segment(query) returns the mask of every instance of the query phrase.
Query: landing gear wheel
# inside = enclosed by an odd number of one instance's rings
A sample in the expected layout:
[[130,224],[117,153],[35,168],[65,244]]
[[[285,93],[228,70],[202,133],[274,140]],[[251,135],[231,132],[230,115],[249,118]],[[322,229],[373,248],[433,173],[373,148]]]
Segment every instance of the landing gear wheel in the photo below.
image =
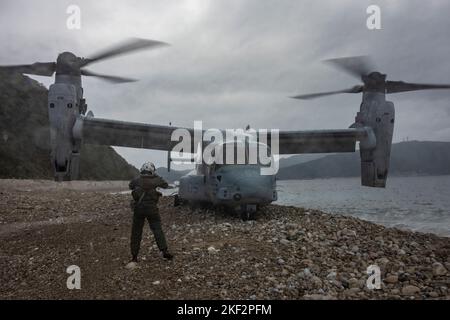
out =
[[251,220],[255,220],[256,208],[257,210],[256,205],[242,205],[240,209],[240,215],[242,220],[245,221]]
[[242,221],[246,221],[250,219],[249,218],[248,212],[247,212],[244,210],[243,209],[240,213],[240,218],[241,216]]
[[178,195],[178,194],[174,196],[174,207],[180,206],[182,204],[180,199]]

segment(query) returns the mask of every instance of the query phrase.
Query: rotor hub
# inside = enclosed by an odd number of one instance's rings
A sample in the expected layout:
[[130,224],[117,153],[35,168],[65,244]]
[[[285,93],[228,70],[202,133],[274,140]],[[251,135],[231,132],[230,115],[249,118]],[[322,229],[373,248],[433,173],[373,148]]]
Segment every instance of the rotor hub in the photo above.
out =
[[56,74],[63,74],[80,76],[81,74],[80,65],[79,63],[81,59],[77,57],[77,56],[70,52],[64,52],[60,54],[59,54],[57,59],[56,66]]
[[361,78],[364,84],[364,91],[375,92],[380,92],[384,93],[386,88],[386,74],[383,74],[379,72],[372,72],[367,75],[363,75]]

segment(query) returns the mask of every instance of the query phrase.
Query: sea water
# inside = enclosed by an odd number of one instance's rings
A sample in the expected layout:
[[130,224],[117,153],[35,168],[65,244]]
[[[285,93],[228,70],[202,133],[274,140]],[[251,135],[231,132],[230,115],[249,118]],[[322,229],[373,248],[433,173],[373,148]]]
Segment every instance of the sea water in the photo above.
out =
[[361,186],[359,177],[351,178],[339,178],[304,180],[295,180],[277,181],[278,200],[275,204],[288,205],[321,210],[327,212],[353,216],[387,226],[433,233],[445,236],[450,236],[450,175],[443,176],[389,177],[386,188],[374,188]]

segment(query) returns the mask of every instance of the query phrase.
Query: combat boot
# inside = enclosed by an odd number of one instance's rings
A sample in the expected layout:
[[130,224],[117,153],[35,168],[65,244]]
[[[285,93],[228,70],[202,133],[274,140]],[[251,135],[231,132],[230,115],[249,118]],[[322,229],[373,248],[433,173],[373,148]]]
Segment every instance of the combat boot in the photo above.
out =
[[169,249],[164,249],[166,250],[162,250],[163,258],[168,259],[166,260],[171,260],[173,259],[173,255],[167,250]]

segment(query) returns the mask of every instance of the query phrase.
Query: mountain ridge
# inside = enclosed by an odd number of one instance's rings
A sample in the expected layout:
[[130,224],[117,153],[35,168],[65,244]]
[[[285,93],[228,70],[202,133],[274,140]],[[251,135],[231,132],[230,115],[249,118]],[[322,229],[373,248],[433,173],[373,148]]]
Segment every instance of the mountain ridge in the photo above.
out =
[[[444,175],[450,174],[450,142],[428,141],[408,141],[406,142],[393,143],[390,162],[390,176]],[[359,151],[352,153],[345,153],[293,158],[290,162],[299,162],[293,165],[286,165],[286,159],[280,159],[280,168],[277,174],[278,180],[305,179],[341,177],[351,177],[360,176],[360,160]],[[186,170],[182,171],[172,170],[168,173],[166,168],[160,167],[158,170],[158,174],[172,182],[178,179],[191,170]]]
[[[428,141],[408,141],[393,144],[391,152],[389,175],[394,176],[429,175],[443,175],[450,174],[450,142]],[[334,154],[318,159],[280,169],[277,175],[278,179],[283,180],[324,178],[341,177],[349,177],[360,176],[360,159],[359,152],[352,153]]]
[[[49,124],[47,106],[47,97],[48,91],[43,85],[28,77],[20,74],[2,74],[0,76],[0,178],[53,179],[53,170],[50,159],[49,136]],[[131,165],[110,146],[86,145],[82,145],[80,161],[80,180],[128,180],[138,174],[138,170]]]

